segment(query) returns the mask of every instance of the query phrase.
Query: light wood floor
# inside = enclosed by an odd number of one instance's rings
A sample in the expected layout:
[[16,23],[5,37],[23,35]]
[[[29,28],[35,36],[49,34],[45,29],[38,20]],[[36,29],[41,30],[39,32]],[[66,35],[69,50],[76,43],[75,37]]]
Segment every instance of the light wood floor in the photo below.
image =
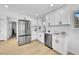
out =
[[20,46],[17,45],[16,38],[13,38],[9,40],[4,42],[0,42],[0,55],[57,55],[59,54],[54,51],[52,50],[54,49],[51,49],[44,45],[38,41],[36,40],[28,44],[27,44]]

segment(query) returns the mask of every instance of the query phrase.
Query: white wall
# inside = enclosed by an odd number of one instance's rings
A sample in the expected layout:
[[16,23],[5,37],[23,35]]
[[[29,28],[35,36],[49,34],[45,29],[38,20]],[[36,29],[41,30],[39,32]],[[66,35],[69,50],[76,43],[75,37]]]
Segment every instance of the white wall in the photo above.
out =
[[7,24],[6,26],[7,23],[5,19],[0,19],[0,40],[6,40],[7,36],[7,29],[6,31],[7,28]]
[[79,44],[79,29],[75,29],[73,26],[73,19],[74,21],[73,17],[72,13],[73,15],[73,11],[78,10],[79,10],[79,5],[70,5],[69,8],[70,8],[69,12],[71,16],[70,21],[71,19],[71,28],[70,33],[69,46],[69,51],[73,53],[74,54],[79,54],[79,46],[78,48]]

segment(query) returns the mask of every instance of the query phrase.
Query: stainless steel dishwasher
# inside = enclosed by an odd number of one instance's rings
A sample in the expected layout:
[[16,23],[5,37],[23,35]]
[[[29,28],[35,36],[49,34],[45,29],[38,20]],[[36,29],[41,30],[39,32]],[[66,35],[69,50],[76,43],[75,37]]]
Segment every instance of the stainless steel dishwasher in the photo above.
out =
[[49,47],[50,48],[52,48],[52,34],[45,33],[45,37],[44,41],[45,45]]

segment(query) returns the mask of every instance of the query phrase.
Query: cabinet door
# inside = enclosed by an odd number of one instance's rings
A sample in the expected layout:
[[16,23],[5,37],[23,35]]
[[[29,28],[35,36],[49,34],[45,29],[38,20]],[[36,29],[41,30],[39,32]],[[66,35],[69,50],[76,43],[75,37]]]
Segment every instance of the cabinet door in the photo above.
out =
[[50,22],[50,15],[47,15],[46,18],[46,25],[47,27]]
[[31,26],[37,26],[37,19],[32,19],[31,22]]
[[36,38],[37,33],[36,32],[32,32],[32,40],[35,40]]
[[32,33],[31,38],[32,36],[32,40],[38,39],[37,38],[37,31],[35,31],[36,27],[32,27],[31,31]]
[[62,24],[70,24],[70,19],[69,18],[70,16],[67,12],[63,11],[62,18]]
[[38,41],[39,41],[44,44],[44,33],[41,33],[39,31],[37,37]]
[[70,20],[69,19],[70,15],[68,13],[68,9],[66,8],[61,8],[59,9],[54,12],[55,14],[55,25],[59,25],[60,23],[65,24],[70,24]]
[[42,22],[40,18],[38,18],[37,22],[38,26],[42,26]]
[[44,33],[41,33],[40,36],[40,40],[44,45]]
[[50,25],[54,25],[55,23],[55,13],[54,12],[50,14],[50,19],[49,22],[50,20]]
[[68,13],[68,9],[64,7],[65,8],[62,8],[58,10],[59,14],[59,18],[61,22],[62,20],[62,24],[70,24],[70,20],[69,19],[70,15]]
[[62,54],[66,54],[67,52],[67,48],[66,43],[67,43],[65,38],[63,37],[55,37],[55,40],[53,42],[53,48],[58,52]]
[[58,51],[59,47],[58,48],[59,41],[57,37],[55,36],[53,36],[53,42],[52,46],[53,44],[53,49],[57,51]]
[[55,25],[59,25],[59,21],[60,21],[59,15],[60,15],[58,11],[55,11],[54,17],[56,17],[54,19]]
[[58,49],[59,47],[58,51],[62,54],[64,53],[64,49],[65,43],[65,39],[61,37],[58,37],[59,42],[58,45]]

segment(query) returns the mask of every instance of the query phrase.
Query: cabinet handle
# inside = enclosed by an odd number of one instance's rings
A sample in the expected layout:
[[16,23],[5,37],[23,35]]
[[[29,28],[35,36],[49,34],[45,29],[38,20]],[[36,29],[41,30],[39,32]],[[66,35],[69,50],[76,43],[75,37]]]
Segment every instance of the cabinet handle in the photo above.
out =
[[41,35],[40,36],[41,38]]
[[59,40],[55,40],[56,43],[59,43]]
[[62,24],[62,21],[59,21],[59,24]]

